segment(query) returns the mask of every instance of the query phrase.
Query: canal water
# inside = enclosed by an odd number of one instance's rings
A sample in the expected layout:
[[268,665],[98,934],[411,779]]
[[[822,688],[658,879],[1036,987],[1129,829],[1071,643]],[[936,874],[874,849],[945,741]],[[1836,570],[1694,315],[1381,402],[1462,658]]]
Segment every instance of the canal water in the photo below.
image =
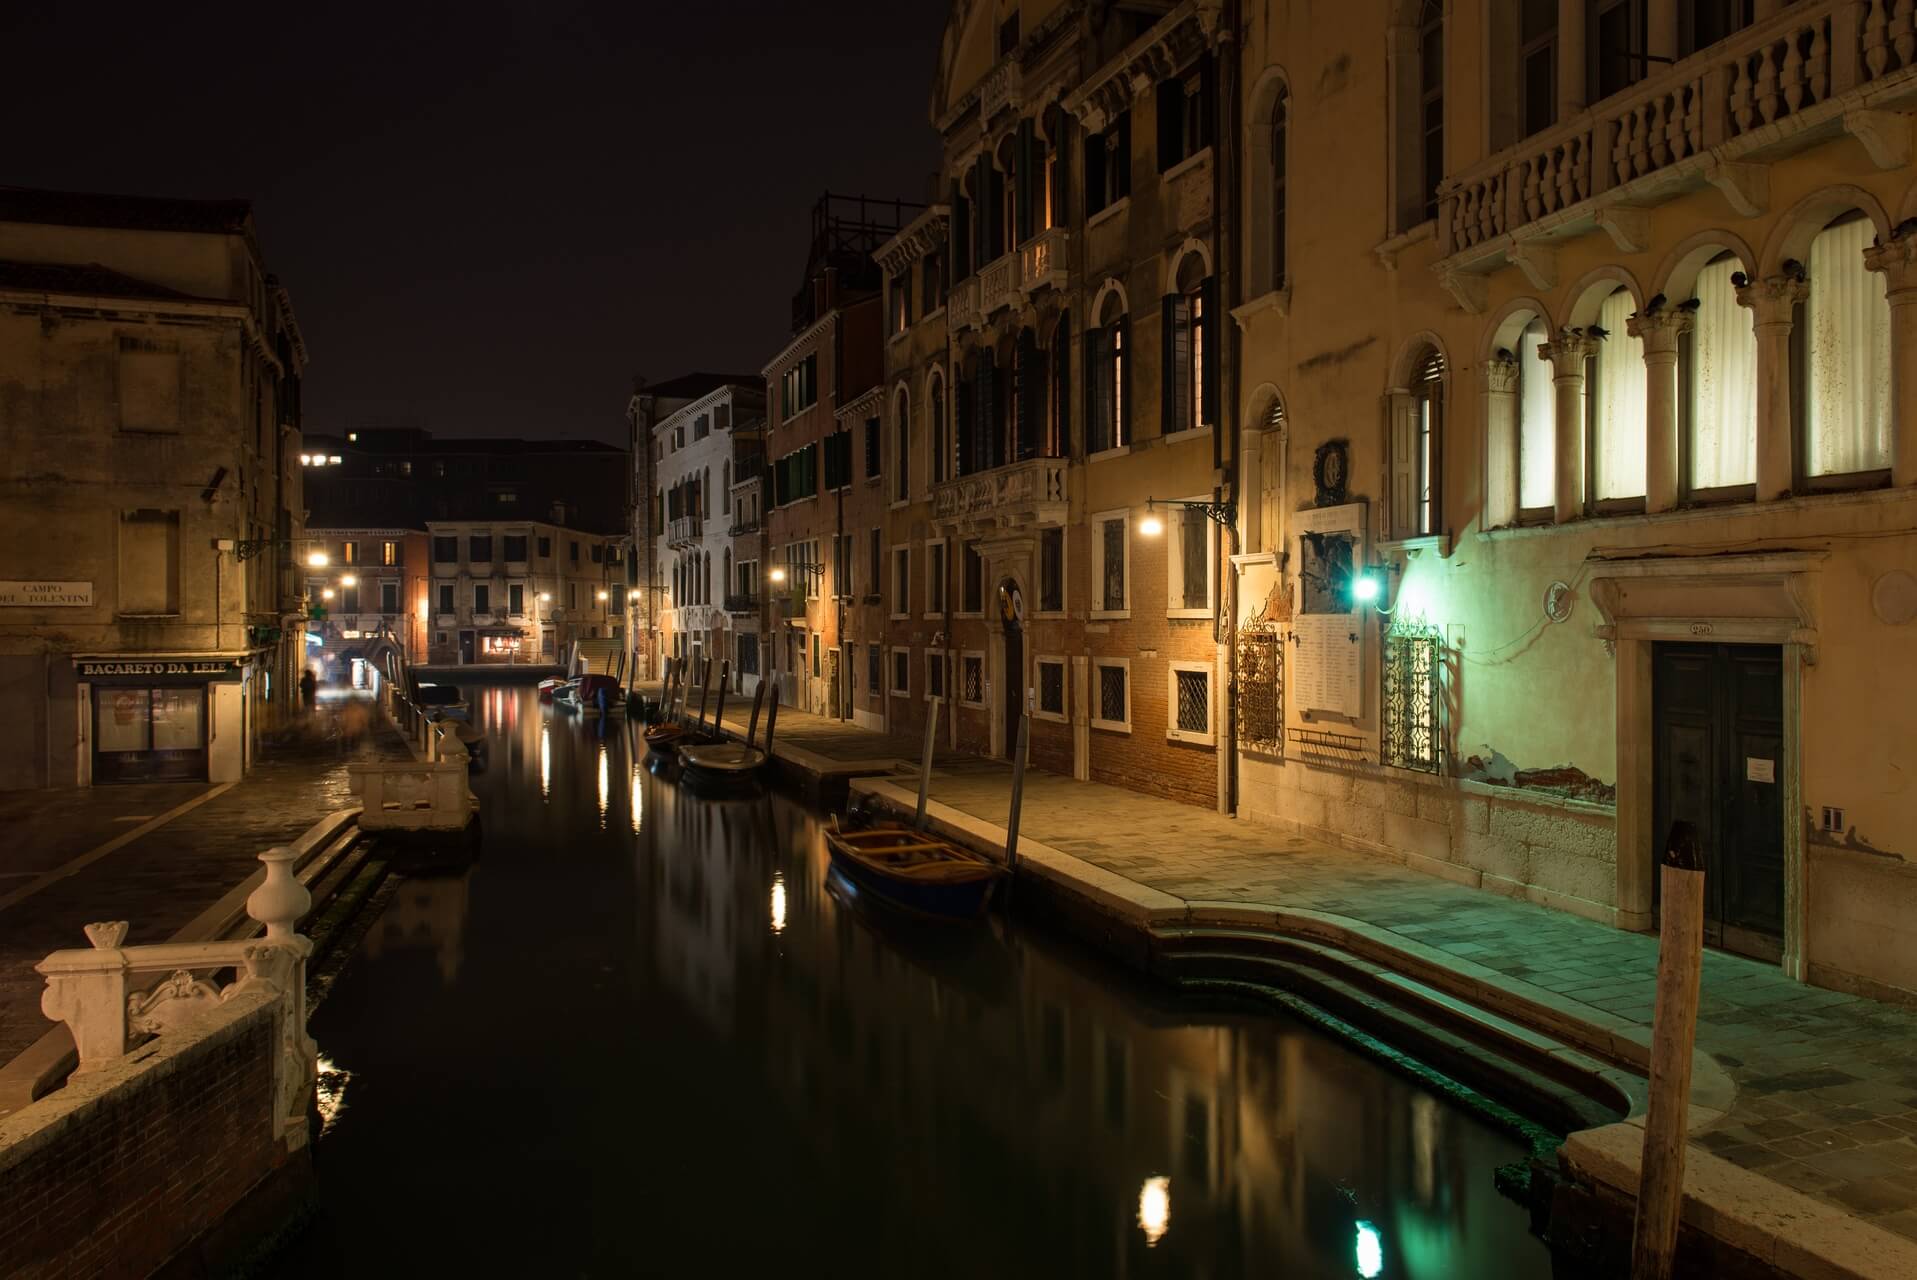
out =
[[475,782],[485,827],[481,860],[461,873],[407,878],[312,1021],[325,1070],[317,1164],[321,1212],[268,1268],[285,1276],[477,1273],[521,1276],[729,1275],[755,1271],[852,1276],[1549,1277],[1548,1254],[1492,1183],[1496,1166],[1525,1155],[1518,1142],[1316,1030],[1269,1013],[1200,1011],[1062,939],[996,919],[978,930],[909,923],[847,898],[829,868],[816,815],[781,797],[708,802],[650,775],[623,720],[603,725],[539,705],[530,689],[476,687],[467,692],[492,753]]

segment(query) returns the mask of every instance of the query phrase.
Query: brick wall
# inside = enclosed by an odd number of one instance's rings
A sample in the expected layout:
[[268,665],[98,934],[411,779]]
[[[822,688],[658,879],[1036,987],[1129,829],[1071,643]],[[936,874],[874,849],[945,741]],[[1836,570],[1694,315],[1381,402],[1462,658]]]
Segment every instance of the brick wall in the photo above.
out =
[[276,1005],[265,1001],[202,1034],[163,1038],[112,1066],[76,1080],[0,1122],[0,1276],[144,1277],[218,1223],[262,1181],[291,1160],[307,1161],[305,1148],[290,1154],[272,1132],[272,1092]]

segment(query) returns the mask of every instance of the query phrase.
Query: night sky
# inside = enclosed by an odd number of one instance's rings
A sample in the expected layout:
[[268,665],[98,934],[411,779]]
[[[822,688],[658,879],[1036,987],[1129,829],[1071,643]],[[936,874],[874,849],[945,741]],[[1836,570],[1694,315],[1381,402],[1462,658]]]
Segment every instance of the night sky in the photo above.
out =
[[927,107],[945,0],[724,0],[618,3],[290,5],[195,3],[0,5],[10,119],[0,184],[253,200],[267,265],[289,288],[311,355],[305,403],[308,431],[338,432],[361,425],[417,425],[445,434],[624,437],[623,409],[634,373],[657,380],[695,369],[754,373],[786,341],[789,299],[803,272],[808,208],[823,189],[924,200],[938,154]]

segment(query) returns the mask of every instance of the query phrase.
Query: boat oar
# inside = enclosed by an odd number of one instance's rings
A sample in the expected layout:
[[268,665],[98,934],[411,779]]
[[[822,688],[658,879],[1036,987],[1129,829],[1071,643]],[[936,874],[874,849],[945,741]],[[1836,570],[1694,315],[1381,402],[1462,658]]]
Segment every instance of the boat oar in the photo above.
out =
[[925,732],[922,762],[914,823],[915,828],[922,829],[925,824],[930,774],[933,760],[937,722],[942,698],[934,696],[928,699],[928,717]]

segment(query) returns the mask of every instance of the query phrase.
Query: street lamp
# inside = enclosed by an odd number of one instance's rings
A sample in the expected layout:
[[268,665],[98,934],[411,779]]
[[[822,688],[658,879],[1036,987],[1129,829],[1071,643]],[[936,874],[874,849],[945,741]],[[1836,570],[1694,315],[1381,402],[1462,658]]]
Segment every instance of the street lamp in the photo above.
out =
[[353,587],[357,585],[357,576],[349,573],[341,576],[339,582],[342,587]]
[[[806,561],[793,562],[793,568],[807,575],[808,585],[815,586],[821,584],[825,573],[825,567],[822,563],[816,564]],[[786,567],[774,566],[768,573],[769,580],[775,584],[783,584],[787,579],[788,573]]]
[[321,592],[321,596],[323,600],[330,600],[334,598],[335,593],[333,589],[329,588],[323,588]]
[[1164,500],[1148,498],[1146,505],[1147,514],[1140,524],[1140,532],[1146,536],[1160,536],[1164,531],[1164,521],[1154,513],[1157,507],[1170,507],[1199,510],[1214,522],[1229,529],[1235,525],[1236,512],[1235,503],[1229,500],[1218,502],[1200,501]]
[[329,559],[326,553],[322,551],[314,551],[308,557],[307,561],[309,566],[313,568],[324,568],[329,564]]

